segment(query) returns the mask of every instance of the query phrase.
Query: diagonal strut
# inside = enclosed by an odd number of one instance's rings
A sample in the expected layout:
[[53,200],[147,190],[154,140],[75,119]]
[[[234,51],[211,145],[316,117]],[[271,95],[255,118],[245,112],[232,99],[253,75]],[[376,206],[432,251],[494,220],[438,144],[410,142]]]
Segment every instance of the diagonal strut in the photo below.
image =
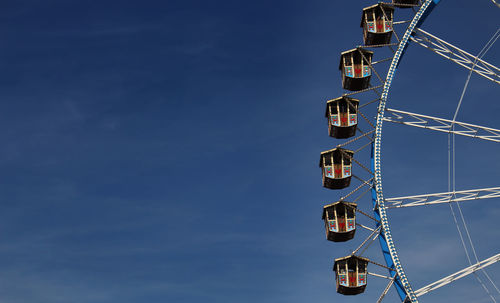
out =
[[384,199],[389,204],[388,208],[400,208],[416,206],[439,204],[443,203],[458,202],[500,197],[500,187],[495,187],[491,188],[488,188],[448,192],[418,195]]
[[490,265],[496,262],[500,261],[500,253],[489,258],[477,263],[446,277],[441,279],[415,291],[415,295],[418,297],[430,292],[436,289],[446,285],[454,281],[464,277],[474,272]]
[[427,32],[418,28],[410,39],[420,45],[456,63],[461,66],[473,71],[478,74],[500,85],[500,68],[482,60],[471,54]]
[[453,133],[459,135],[477,138],[490,141],[500,142],[500,130],[492,128],[466,123],[435,117],[397,110],[393,109],[385,109],[388,114],[384,119],[384,121],[402,124],[432,130],[448,133]]

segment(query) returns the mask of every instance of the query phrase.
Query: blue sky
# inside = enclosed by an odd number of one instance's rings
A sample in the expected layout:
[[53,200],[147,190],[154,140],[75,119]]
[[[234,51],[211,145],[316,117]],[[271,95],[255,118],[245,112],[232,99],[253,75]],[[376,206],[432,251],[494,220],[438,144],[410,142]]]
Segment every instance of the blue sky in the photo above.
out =
[[[344,192],[321,188],[321,173],[318,167],[319,153],[340,143],[328,137],[324,115],[325,101],[342,95],[338,67],[339,53],[361,44],[360,11],[373,1],[161,1],[44,1],[29,0],[3,3],[0,12],[0,141],[0,300],[7,303],[210,302],[375,302],[386,283],[370,276],[366,293],[355,297],[336,295],[332,270],[333,259],[349,254],[367,233],[361,230],[354,241],[341,244],[326,242],[321,217],[322,205],[336,201]],[[430,208],[393,211],[390,216],[396,244],[414,289],[468,266],[447,204]],[[384,125],[383,154],[384,189],[387,197],[447,191],[447,136],[396,125]],[[399,69],[390,96],[389,107],[451,119],[468,72],[414,44],[408,50]],[[489,0],[459,1],[443,0],[424,25],[426,30],[474,54],[478,52],[499,26],[500,12]],[[457,190],[499,186],[498,144],[457,137]],[[480,259],[499,253],[498,200],[462,204]],[[499,128],[498,85],[474,75],[457,120]],[[440,302],[449,297],[456,302],[491,302],[474,279],[470,277],[422,298],[422,302]],[[483,59],[499,67],[500,47],[497,43]],[[381,262],[377,242],[368,251],[367,256]],[[493,279],[500,279],[500,264],[488,268]],[[360,208],[369,211],[370,199],[360,200]],[[395,291],[391,291],[387,301],[397,301]],[[356,158],[368,163],[365,152]],[[384,51],[376,49],[374,56],[380,58]],[[371,272],[384,273],[381,269],[370,267]],[[374,97],[362,95],[362,102]],[[374,116],[373,107],[365,113]]]

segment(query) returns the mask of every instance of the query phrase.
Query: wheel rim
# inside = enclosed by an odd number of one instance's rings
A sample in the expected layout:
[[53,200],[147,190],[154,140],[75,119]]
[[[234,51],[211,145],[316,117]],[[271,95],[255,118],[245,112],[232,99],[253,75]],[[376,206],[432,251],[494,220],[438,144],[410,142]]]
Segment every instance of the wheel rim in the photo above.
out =
[[388,96],[394,76],[400,61],[403,56],[411,35],[417,26],[420,26],[431,11],[438,4],[440,0],[426,0],[415,15],[403,36],[389,68],[386,77],[380,102],[378,107],[378,111],[376,123],[375,138],[372,147],[372,152],[371,167],[374,174],[374,186],[372,189],[372,198],[375,218],[381,222],[377,225],[382,225],[382,230],[379,236],[379,240],[384,258],[388,267],[395,270],[389,273],[393,278],[397,273],[397,277],[394,280],[394,285],[402,301],[411,302],[419,302],[416,297],[403,269],[393,241],[383,196],[381,168],[381,150],[382,128],[385,109]]

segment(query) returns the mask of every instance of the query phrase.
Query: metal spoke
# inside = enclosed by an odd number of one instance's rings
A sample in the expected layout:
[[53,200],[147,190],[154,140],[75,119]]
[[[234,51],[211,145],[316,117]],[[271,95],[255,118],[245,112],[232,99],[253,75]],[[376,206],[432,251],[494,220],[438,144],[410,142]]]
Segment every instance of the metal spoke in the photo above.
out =
[[380,98],[377,98],[373,100],[363,104],[358,107],[358,110],[366,106],[374,103],[380,101]]
[[379,232],[380,232],[381,226],[380,226],[374,230],[373,231],[355,250],[351,253],[351,256],[355,255],[374,235]]
[[409,196],[385,199],[385,203],[392,204],[386,208],[399,208],[417,206],[439,204],[443,203],[458,202],[491,198],[495,198],[500,197],[500,187],[494,187],[492,188],[488,188],[468,190],[449,192]]
[[364,225],[357,223],[355,224],[360,227],[370,231],[372,232],[375,230]]
[[372,178],[367,181],[363,181],[358,187],[346,195],[340,198],[339,200],[343,201],[355,193],[360,189],[365,186],[369,186],[371,189],[372,185],[371,183],[373,180],[373,178]]
[[[372,260],[368,260],[368,262],[378,266],[386,269],[390,271],[391,272],[397,273],[396,269],[385,266]],[[383,277],[385,277],[384,275]]]
[[410,20],[407,20],[403,21],[399,21],[393,22],[393,25],[396,25],[409,23],[412,21]]
[[352,201],[354,203],[356,203],[358,201],[364,196],[371,190],[371,188],[367,188],[364,192],[360,194],[357,198]]
[[[336,146],[337,148],[339,147],[343,147],[358,140],[371,134],[374,133],[375,130],[372,130],[370,131],[352,139],[348,141],[343,143]],[[371,138],[369,144],[371,144],[371,140],[372,142]]]
[[372,142],[369,142],[359,148],[354,151],[354,153],[358,153],[359,152],[365,148],[369,146],[371,146],[373,140],[370,141]]
[[390,44],[386,44],[370,45],[362,45],[363,48],[378,48],[386,46],[398,46],[398,43],[388,43]]
[[378,64],[384,62],[391,61],[392,59],[392,57],[390,57],[388,58],[383,59],[370,63],[373,65]]
[[417,29],[414,35],[410,39],[420,45],[456,63],[461,66],[473,71],[478,74],[500,85],[500,68],[497,67],[480,59],[473,55],[441,39],[421,29]]
[[378,235],[379,234],[375,235],[372,239],[368,244],[369,245],[366,245],[360,253],[360,255],[361,257],[364,253],[375,241],[376,240],[378,239]]
[[391,277],[378,274],[369,272],[366,273],[369,275],[370,275],[378,277],[387,279],[391,280],[394,278],[391,278]]
[[402,124],[437,131],[482,139],[496,142],[500,142],[500,130],[492,128],[466,123],[440,118],[408,112],[392,109],[387,109],[385,111],[392,115],[384,117],[384,121]]
[[359,53],[360,53],[364,61],[368,62],[368,64],[370,68],[375,74],[376,76],[383,85],[384,81],[380,76],[371,63],[370,60],[368,60],[364,54],[360,51]]
[[377,303],[383,302],[382,301],[383,299],[394,282],[394,281],[397,276],[396,274],[390,281],[379,298],[377,301]]
[[381,85],[369,87],[369,88],[361,90],[348,93],[342,95],[345,96],[349,96],[354,95],[365,92],[373,90],[380,96],[380,95],[376,89],[384,86],[382,83]]
[[429,292],[446,285],[452,282],[464,277],[490,265],[500,261],[500,253],[489,258],[475,264],[448,276],[430,284],[414,292],[417,297],[421,296]]
[[357,112],[364,118],[371,127],[375,129],[376,128],[370,120],[371,119],[368,119],[361,111]]

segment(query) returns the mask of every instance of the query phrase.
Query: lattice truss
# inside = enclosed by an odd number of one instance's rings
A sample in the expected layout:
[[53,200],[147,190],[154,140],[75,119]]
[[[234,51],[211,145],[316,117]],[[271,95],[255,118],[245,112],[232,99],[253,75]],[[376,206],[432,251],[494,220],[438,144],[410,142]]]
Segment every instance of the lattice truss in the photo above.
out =
[[439,204],[443,203],[458,202],[500,197],[500,187],[491,187],[493,188],[488,188],[468,190],[450,192],[427,194],[390,198],[386,198],[385,202],[389,204],[388,208],[400,208],[416,206]]
[[500,261],[500,253],[489,258],[477,263],[446,277],[441,279],[415,291],[415,295],[418,297],[430,292],[431,291],[444,286],[450,283],[466,276],[484,268],[495,263]]
[[466,123],[435,117],[419,114],[393,109],[386,109],[387,115],[384,117],[384,121],[396,123],[432,130],[449,133],[453,133],[459,135],[477,138],[496,142],[500,142],[500,130],[492,128]]
[[500,68],[482,60],[471,54],[427,32],[419,28],[414,31],[413,35],[410,39],[414,42],[456,63],[461,66],[473,71],[478,74],[500,85]]

